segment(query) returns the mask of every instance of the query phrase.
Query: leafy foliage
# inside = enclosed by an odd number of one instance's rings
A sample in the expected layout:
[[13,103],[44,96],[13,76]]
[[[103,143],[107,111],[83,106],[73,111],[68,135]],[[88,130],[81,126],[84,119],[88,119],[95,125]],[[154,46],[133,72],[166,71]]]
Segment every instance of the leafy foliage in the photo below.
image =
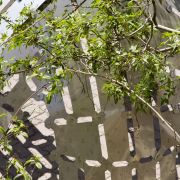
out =
[[[31,175],[27,172],[26,168],[29,166],[33,166],[32,165],[39,169],[43,168],[42,167],[39,157],[32,157],[28,160],[23,163],[17,158],[19,157],[15,157],[11,143],[12,136],[15,137],[16,137],[19,135],[24,136],[22,137],[27,138],[28,136],[26,131],[26,127],[22,121],[15,118],[13,118],[11,123],[11,127],[10,127],[7,129],[5,129],[5,127],[0,126],[0,151],[3,153],[7,154],[7,158],[9,159],[6,170],[6,174],[4,174],[4,178],[8,179],[12,179],[11,178],[9,175],[10,168],[13,166],[16,170],[17,174],[14,178],[15,179],[17,179],[21,177],[26,180],[30,180],[32,179]],[[5,114],[1,114],[0,117],[2,117],[6,116]]]
[[[138,109],[143,108],[143,103],[140,103],[135,94],[141,95],[149,103],[154,93],[160,90],[163,94],[162,103],[167,103],[169,98],[174,93],[174,87],[172,79],[166,72],[167,63],[166,58],[171,55],[179,53],[179,34],[171,32],[166,32],[162,33],[162,37],[155,47],[151,43],[158,32],[150,15],[145,12],[148,12],[150,1],[145,4],[139,0],[138,2],[133,0],[123,3],[117,0],[113,1],[105,0],[94,0],[91,4],[89,11],[81,9],[78,12],[69,14],[66,12],[63,17],[54,17],[54,11],[44,12],[31,12],[27,6],[22,12],[21,20],[17,20],[17,23],[9,26],[14,32],[11,38],[4,44],[3,49],[10,51],[18,47],[27,46],[39,47],[42,51],[41,57],[36,57],[28,56],[21,59],[12,60],[11,62],[4,63],[3,52],[1,58],[1,80],[3,85],[8,76],[14,74],[24,72],[30,73],[34,77],[50,82],[51,84],[47,98],[47,102],[49,103],[54,94],[60,93],[62,90],[64,79],[71,79],[72,75],[78,70],[79,72],[90,73],[98,76],[102,76],[109,85],[103,89],[113,96],[116,102],[126,94],[130,95],[132,100]],[[124,86],[118,87],[116,82],[124,83]],[[2,35],[2,42],[6,40],[6,35]],[[22,19],[28,19],[26,23],[22,24]],[[164,47],[168,48],[168,51],[162,51]],[[132,88],[134,93],[129,93]],[[39,25],[39,21],[45,22]],[[82,47],[86,45],[86,50]],[[85,45],[82,44],[85,39]],[[134,78],[134,73],[137,76]]]
[[[150,0],[145,1],[139,0],[133,0],[124,2],[117,0],[93,0],[89,8],[80,8],[72,3],[73,11],[65,10],[63,15],[59,17],[55,17],[53,9],[47,12],[33,11],[29,7],[25,7],[21,13],[21,17],[14,23],[10,22],[4,15],[2,19],[8,22],[7,28],[11,28],[14,32],[10,38],[6,34],[2,34],[0,39],[2,51],[0,57],[0,88],[2,89],[9,77],[15,74],[21,73],[25,73],[42,81],[46,81],[49,85],[47,89],[49,93],[46,98],[48,104],[55,94],[61,94],[63,85],[66,80],[71,80],[74,74],[78,73],[86,75],[93,75],[104,80],[104,86],[103,90],[109,96],[114,97],[115,103],[125,96],[129,96],[137,110],[147,110],[147,103],[151,103],[151,100],[155,93],[159,93],[163,94],[161,101],[162,104],[167,103],[170,97],[174,94],[175,86],[171,77],[166,71],[168,64],[166,59],[179,53],[179,48],[180,44],[179,37],[179,31],[167,28],[161,29],[156,20],[156,14],[149,14],[149,8],[155,2]],[[40,55],[35,57],[31,55],[21,58],[4,59],[4,54],[15,49],[21,49],[21,47],[32,47],[40,49]],[[38,169],[42,166],[38,163],[34,163],[33,158],[23,165],[20,162],[22,168],[16,170],[21,173],[16,176],[25,176],[24,166],[33,162]],[[18,120],[16,125],[9,133],[16,135],[21,132],[22,125]],[[11,151],[8,140],[4,140],[3,145],[7,151]],[[153,43],[157,36],[159,37],[159,42]],[[0,128],[0,133],[5,134],[4,130]],[[17,162],[13,160],[14,166]]]

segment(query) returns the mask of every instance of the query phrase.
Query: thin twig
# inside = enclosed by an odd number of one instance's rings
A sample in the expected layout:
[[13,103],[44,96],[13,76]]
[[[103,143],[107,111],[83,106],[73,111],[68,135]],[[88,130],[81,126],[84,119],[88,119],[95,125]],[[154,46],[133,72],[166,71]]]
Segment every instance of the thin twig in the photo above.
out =
[[154,29],[153,28],[153,23],[151,23],[151,29],[150,36],[148,40],[145,45],[144,50],[143,48],[143,52],[146,51],[147,47],[148,47],[151,40],[153,36]]
[[133,36],[135,34],[140,31],[140,30],[144,28],[144,27],[148,21],[148,19],[147,17],[143,25],[141,26],[136,30],[127,36],[129,37]]
[[[75,4],[72,4],[73,8],[74,7],[73,11],[67,14],[63,19],[65,19],[70,16],[80,8],[87,0],[83,0],[78,6],[76,1],[76,6]],[[71,2],[74,3],[75,1],[72,0]]]
[[153,10],[153,15],[152,20],[155,25],[157,25],[157,19],[156,21],[157,13],[155,0],[152,0]]
[[155,27],[155,28],[166,31],[175,33],[180,34],[180,30],[173,29],[159,24],[158,23]]

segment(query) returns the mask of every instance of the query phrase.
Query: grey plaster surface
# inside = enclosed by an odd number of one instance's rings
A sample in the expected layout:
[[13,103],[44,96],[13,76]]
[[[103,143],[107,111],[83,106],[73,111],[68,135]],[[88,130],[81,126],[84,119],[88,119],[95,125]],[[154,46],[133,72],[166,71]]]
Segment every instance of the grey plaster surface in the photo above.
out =
[[[32,175],[34,180],[39,179],[43,180],[47,179],[76,180],[137,180],[151,180],[158,179],[167,180],[180,179],[180,160],[179,147],[175,148],[177,143],[168,131],[162,127],[158,118],[151,114],[138,113],[136,117],[134,111],[127,97],[116,105],[112,100],[108,101],[106,97],[101,91],[103,82],[101,80],[88,77],[81,76],[81,83],[76,75],[71,82],[64,87],[64,93],[62,97],[58,95],[54,97],[53,101],[47,105],[44,100],[47,93],[45,90],[32,97],[23,106],[18,114],[19,117],[23,119],[28,128],[29,139],[25,140],[21,137],[12,139],[12,144],[15,150],[14,155],[18,157],[23,161],[27,160],[33,154],[40,156],[43,167],[42,170],[35,169]],[[42,83],[34,79],[28,81],[23,74],[19,76],[12,77],[10,85],[5,88],[0,97],[0,105],[3,111],[13,115],[17,110],[25,101]],[[160,23],[169,27],[173,27],[177,25],[179,21],[179,17],[172,12],[167,12],[166,8],[167,4],[163,1],[162,5],[158,4],[159,11],[157,15]],[[168,111],[162,113],[165,118],[171,123],[179,134],[179,119],[180,111],[170,111],[166,108]],[[0,171],[3,176],[7,159],[6,155],[0,152]],[[169,60],[175,69],[180,69],[179,56]],[[179,104],[179,91],[180,85],[178,82],[176,96],[171,99],[171,104]],[[27,53],[25,50],[17,53],[19,57]],[[170,1],[178,8],[179,1]],[[11,168],[11,178],[15,173],[15,169]],[[18,52],[13,52],[12,54],[7,54],[7,57],[12,56]],[[27,170],[32,174],[32,167]],[[59,1],[61,5],[67,2]],[[58,10],[63,9],[60,5]],[[36,51],[34,49],[32,56]],[[82,85],[83,81],[84,87]]]

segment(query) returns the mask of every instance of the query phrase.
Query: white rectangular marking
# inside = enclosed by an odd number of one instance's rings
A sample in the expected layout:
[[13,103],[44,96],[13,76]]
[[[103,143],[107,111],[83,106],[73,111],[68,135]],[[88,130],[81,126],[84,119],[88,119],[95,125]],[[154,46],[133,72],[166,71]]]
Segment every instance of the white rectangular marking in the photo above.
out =
[[180,70],[179,69],[175,69],[174,71],[174,75],[179,77],[180,75]]
[[67,120],[63,118],[59,118],[57,119],[56,120],[55,118],[54,123],[59,126],[67,125]]
[[[176,168],[177,176],[178,180],[180,180],[180,164],[176,164]],[[178,155],[176,155],[176,159],[178,159]]]
[[63,94],[62,95],[65,108],[67,114],[73,114],[73,109],[70,95],[69,90],[67,86],[66,86],[64,87],[63,88]]
[[136,168],[133,168],[131,174],[132,172],[132,176],[136,176],[137,174],[137,172]]
[[151,103],[154,108],[156,106],[156,102],[155,102],[154,98],[151,98]]
[[114,162],[111,164],[115,167],[125,167],[129,164],[128,163],[127,161],[117,161],[115,162]]
[[47,143],[47,140],[45,139],[37,139],[39,140],[32,141],[32,144],[36,146]]
[[25,137],[24,138],[21,134],[17,136],[18,140],[23,144],[27,143],[26,142],[26,138]]
[[111,172],[107,170],[105,172],[105,180],[112,180],[111,176]]
[[173,109],[171,105],[170,104],[166,105],[168,106],[169,111],[173,111]]
[[132,138],[130,133],[128,131],[128,135],[129,147],[130,152],[133,152],[134,151],[134,147]]
[[52,177],[51,173],[47,173],[43,174],[40,178],[37,179],[40,180],[47,180],[51,178]]
[[85,162],[88,166],[93,167],[100,167],[101,165],[102,164],[98,162],[100,161],[92,160],[86,160]]
[[92,117],[90,116],[86,116],[88,117],[80,117],[77,119],[77,123],[83,123],[92,122]]
[[176,165],[177,176],[178,180],[180,180],[180,165]]
[[94,76],[90,76],[92,77],[89,77],[90,81],[90,83],[93,99],[95,111],[98,113],[101,112],[101,107],[99,97],[97,85],[96,78]]
[[102,157],[105,157],[103,158],[108,159],[108,153],[106,141],[105,134],[104,125],[103,124],[99,124],[98,126],[100,141],[101,149]]
[[156,164],[156,180],[160,180],[161,177],[160,164],[158,161]]

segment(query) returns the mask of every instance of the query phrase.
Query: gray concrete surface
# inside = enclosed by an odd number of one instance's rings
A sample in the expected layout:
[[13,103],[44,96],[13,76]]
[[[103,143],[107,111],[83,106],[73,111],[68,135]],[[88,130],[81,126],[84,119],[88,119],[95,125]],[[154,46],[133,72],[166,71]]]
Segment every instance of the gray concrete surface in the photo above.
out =
[[[122,101],[115,105],[112,100],[108,101],[106,97],[101,91],[102,85],[102,80],[81,76],[82,82],[84,82],[84,90],[78,77],[74,77],[72,81],[65,86],[63,97],[57,95],[49,105],[45,104],[44,100],[47,93],[46,91],[41,92],[34,96],[27,102],[23,106],[18,114],[19,117],[23,119],[28,128],[29,138],[26,140],[21,137],[12,139],[12,144],[15,150],[14,155],[18,157],[23,161],[27,160],[33,154],[40,156],[43,167],[42,170],[35,170],[32,175],[34,180],[39,179],[43,180],[47,179],[76,180],[138,180],[167,180],[180,179],[180,159],[179,148],[176,141],[169,134],[166,129],[162,128],[159,119],[151,114],[138,113],[136,117],[127,97]],[[10,78],[10,84],[5,88],[0,97],[0,105],[3,110],[13,115],[23,103],[42,83],[34,79],[29,80],[23,75],[17,76]],[[167,5],[167,2],[171,2],[179,10],[179,1],[163,1],[162,5],[159,4],[158,18],[160,23],[169,27],[173,27],[177,25],[179,21],[179,17],[172,12],[167,12],[167,7],[172,4]],[[161,114],[171,123],[178,133],[180,133],[179,126],[180,128],[179,119],[180,111],[177,107],[176,110],[165,108],[168,110]],[[7,160],[6,156],[1,151],[0,156],[0,171],[3,175]],[[179,104],[179,91],[180,85],[177,81],[177,91],[175,96],[171,100],[172,105]],[[180,69],[179,57],[169,59],[174,69]],[[18,52],[13,52],[13,54],[8,54],[7,57],[11,56],[18,53],[18,56],[24,56]],[[16,171],[12,168],[11,175],[13,177]],[[62,5],[66,4],[66,1],[57,1]],[[27,170],[32,173],[32,167]],[[61,11],[63,6],[58,6]],[[28,50],[23,52],[25,55]],[[178,70],[175,74],[178,75]]]

